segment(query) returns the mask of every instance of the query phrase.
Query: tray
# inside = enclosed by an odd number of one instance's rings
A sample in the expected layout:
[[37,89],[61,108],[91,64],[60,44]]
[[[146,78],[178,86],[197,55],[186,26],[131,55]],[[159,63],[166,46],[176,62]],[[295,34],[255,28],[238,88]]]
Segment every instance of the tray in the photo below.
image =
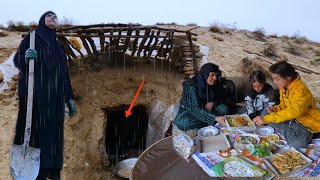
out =
[[[268,157],[264,158],[263,160],[266,165],[267,166],[274,172],[276,176],[282,177],[289,176],[297,172],[302,170],[312,164],[312,160],[307,157],[292,147],[288,148],[284,148],[280,149],[278,153]],[[307,162],[306,164],[292,170],[287,173],[283,174],[282,174],[278,171],[276,167],[275,168],[271,162],[272,159],[276,157],[277,154],[282,153],[289,151],[290,150],[294,151],[300,154]]]
[[231,147],[229,142],[226,136],[227,135],[222,134],[220,135],[203,138],[202,137],[199,141],[199,151],[202,153],[206,152],[210,152],[218,150],[224,150]]
[[[255,130],[256,128],[256,127],[252,121],[247,114],[240,114],[236,115],[227,115],[226,118],[225,122],[226,122],[227,129],[231,131],[238,129],[239,129],[246,132],[251,132]],[[242,116],[243,117],[249,122],[250,126],[239,126],[238,127],[237,122],[235,122],[235,118],[239,116]],[[229,118],[231,118],[234,123],[234,126],[228,122]]]
[[263,170],[251,164],[243,159],[239,156],[232,156],[228,158],[217,164],[210,169],[214,172],[214,173],[220,177],[261,177],[265,175],[266,175],[266,171]]

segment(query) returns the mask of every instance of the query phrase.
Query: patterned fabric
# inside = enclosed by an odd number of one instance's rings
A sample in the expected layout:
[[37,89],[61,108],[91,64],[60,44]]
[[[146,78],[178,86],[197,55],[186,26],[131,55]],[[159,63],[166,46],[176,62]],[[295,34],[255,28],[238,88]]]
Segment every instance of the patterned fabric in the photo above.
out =
[[184,131],[191,129],[199,128],[210,125],[214,125],[216,123],[215,118],[217,116],[225,115],[228,113],[228,109],[226,105],[221,104],[216,107],[214,111],[215,114],[212,114],[205,111],[199,104],[199,99],[197,94],[198,94],[196,86],[192,83],[184,83],[183,90],[182,98],[180,102],[180,107],[177,115],[174,121],[174,124],[180,129]]

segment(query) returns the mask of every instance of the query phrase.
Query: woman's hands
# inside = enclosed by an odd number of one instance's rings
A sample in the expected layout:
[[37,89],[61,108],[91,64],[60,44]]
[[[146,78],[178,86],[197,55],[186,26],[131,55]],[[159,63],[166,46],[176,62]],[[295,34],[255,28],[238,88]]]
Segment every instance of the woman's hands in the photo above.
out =
[[265,123],[264,117],[262,116],[258,116],[253,119],[253,123],[258,126],[263,126]]
[[270,113],[275,112],[275,110],[274,106],[269,106],[267,107],[267,111],[270,115]]
[[224,116],[218,116],[214,119],[223,126],[226,126],[225,121],[226,117]]
[[37,51],[33,49],[30,49],[30,48],[26,50],[25,55],[25,59],[26,63],[28,63],[30,59],[36,59],[37,57]]
[[67,104],[69,111],[68,115],[71,117],[73,116],[77,113],[75,105],[75,101],[73,100],[69,100],[67,103]]

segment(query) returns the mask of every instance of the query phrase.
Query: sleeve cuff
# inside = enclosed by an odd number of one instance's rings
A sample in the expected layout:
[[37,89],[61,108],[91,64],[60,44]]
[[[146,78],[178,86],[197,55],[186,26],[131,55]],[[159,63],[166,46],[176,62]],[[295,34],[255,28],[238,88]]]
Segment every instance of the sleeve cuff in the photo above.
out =
[[264,118],[265,124],[272,123],[272,117],[269,115],[268,115],[264,116]]
[[208,116],[208,118],[214,122],[215,122],[215,120],[216,116],[212,114],[209,113]]

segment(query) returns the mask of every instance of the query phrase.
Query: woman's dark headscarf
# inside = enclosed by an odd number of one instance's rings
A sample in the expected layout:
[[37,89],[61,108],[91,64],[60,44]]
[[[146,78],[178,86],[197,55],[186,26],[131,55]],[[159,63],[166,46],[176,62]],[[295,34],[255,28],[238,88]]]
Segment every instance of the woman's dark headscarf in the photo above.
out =
[[191,79],[190,79],[185,82],[191,82],[195,84],[198,90],[198,96],[199,96],[202,103],[213,102],[218,102],[222,100],[221,98],[224,96],[223,88],[219,79],[219,78],[216,80],[214,85],[209,85],[207,82],[208,77],[210,72],[218,73],[218,77],[222,76],[221,75],[221,71],[220,71],[218,66],[212,63],[205,63],[201,68],[197,75]]
[[[56,64],[57,65],[61,55],[59,48],[60,48],[58,43],[56,39],[57,37],[56,33],[56,29],[49,29],[45,24],[45,19],[46,15],[50,14],[54,14],[55,16],[55,13],[51,11],[48,11],[42,15],[39,21],[39,23],[35,31],[36,31],[36,34],[43,40],[44,44],[45,47],[41,47],[40,51],[41,50],[44,50],[45,55],[45,59],[43,60],[45,63],[49,71],[54,68]],[[44,53],[42,52],[37,52],[40,53]]]

